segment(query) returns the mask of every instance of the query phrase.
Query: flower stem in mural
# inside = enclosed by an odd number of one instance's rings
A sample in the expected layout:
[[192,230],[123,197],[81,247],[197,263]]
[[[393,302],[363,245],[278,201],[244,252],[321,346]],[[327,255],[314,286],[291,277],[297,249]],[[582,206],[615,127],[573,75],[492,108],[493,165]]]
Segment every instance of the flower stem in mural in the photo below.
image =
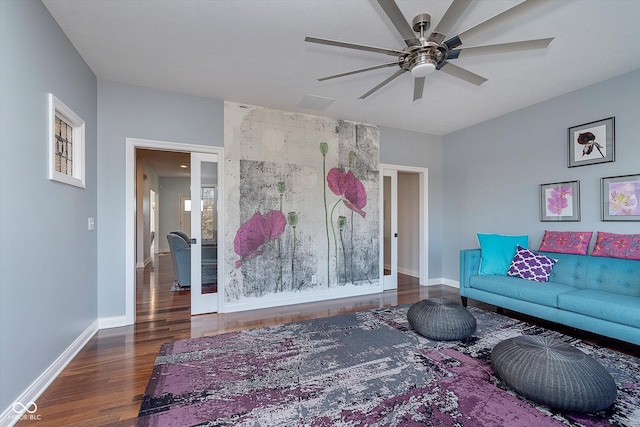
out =
[[[327,285],[329,288],[330,282],[330,248],[329,225],[329,219],[328,215],[327,202],[326,185],[323,186],[324,194],[324,199],[325,221],[327,244]],[[326,156],[328,152],[328,145],[325,141],[320,144],[320,150],[323,156],[323,177],[326,177]]]
[[[277,243],[277,253],[279,264],[279,273],[278,280],[276,284],[276,292],[279,284],[280,290],[284,291],[283,278],[283,264],[281,242],[281,238],[278,238]],[[281,181],[277,183],[277,187],[279,194],[279,209],[282,213],[283,203],[283,195],[285,191],[285,183]]]
[[353,239],[353,235],[354,213],[355,212],[351,211],[350,226],[350,273],[351,283],[354,283],[354,275],[353,256],[354,252]]
[[[350,227],[350,275],[351,283],[354,283],[354,272],[353,259],[354,249],[353,242],[354,226],[353,228],[354,220],[353,222],[354,216],[354,212],[355,211],[351,210]],[[356,158],[356,155],[355,151],[349,151],[349,169],[351,169]]]
[[335,227],[333,218],[334,216],[334,212],[336,208],[343,199],[339,199],[334,205],[331,211],[330,218],[334,244],[334,248],[336,268],[336,280],[339,284],[340,280],[339,279],[340,275],[339,254],[337,246],[337,239],[335,231]]
[[291,270],[292,280],[291,289],[293,290],[295,286],[295,267],[296,245],[296,228],[298,221],[298,214],[295,212],[288,212],[288,221],[291,226],[293,230],[292,252],[291,263]]
[[347,283],[347,258],[343,234],[346,223],[346,217],[342,216],[338,216],[338,225],[343,255],[343,266],[344,282]]

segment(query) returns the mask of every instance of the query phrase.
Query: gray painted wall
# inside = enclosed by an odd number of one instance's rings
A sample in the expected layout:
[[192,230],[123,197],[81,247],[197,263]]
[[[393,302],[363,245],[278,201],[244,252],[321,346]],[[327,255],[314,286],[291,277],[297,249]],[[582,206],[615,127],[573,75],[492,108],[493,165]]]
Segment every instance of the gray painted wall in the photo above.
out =
[[385,127],[380,128],[380,159],[381,163],[405,166],[410,166],[428,168],[428,203],[429,245],[429,278],[442,278],[443,213],[442,209],[443,203],[443,162],[442,137],[433,135]]
[[[96,146],[97,106],[96,79],[40,1],[0,1],[0,94],[0,151],[0,338],[0,412],[10,406],[96,319],[96,232],[87,230],[88,217],[96,217]],[[86,188],[82,189],[48,180],[48,92],[53,93],[86,122]]]
[[98,126],[98,200],[97,205],[100,222],[98,229],[98,317],[120,316],[125,314],[125,202],[125,157],[126,137],[211,146],[223,146],[223,101],[151,89],[98,79],[98,112],[100,119]]
[[[606,177],[640,173],[640,145],[637,134],[637,126],[640,108],[640,70],[638,70],[468,128],[445,136],[443,146],[445,170],[444,179],[445,233],[443,259],[444,277],[459,280],[459,249],[478,247],[476,233],[529,234],[531,248],[538,249],[545,230],[593,231],[592,249],[597,231],[624,233],[640,233],[639,222],[601,222],[600,217],[600,177]],[[616,117],[616,162],[567,168],[567,128],[611,116]],[[539,184],[569,181],[580,180],[581,210],[582,222],[539,222]]]

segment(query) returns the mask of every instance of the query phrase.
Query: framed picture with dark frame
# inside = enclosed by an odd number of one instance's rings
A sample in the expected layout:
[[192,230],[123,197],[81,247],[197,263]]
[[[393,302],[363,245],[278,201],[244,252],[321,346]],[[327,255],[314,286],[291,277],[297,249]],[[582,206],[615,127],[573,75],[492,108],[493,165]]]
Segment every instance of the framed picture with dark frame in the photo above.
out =
[[565,182],[540,184],[540,221],[545,222],[570,221],[580,221],[580,181],[569,181]]
[[611,162],[615,161],[615,116],[604,119],[568,128],[568,167],[572,167]]
[[640,221],[640,174],[611,177],[607,177],[601,178],[601,187],[602,221]]

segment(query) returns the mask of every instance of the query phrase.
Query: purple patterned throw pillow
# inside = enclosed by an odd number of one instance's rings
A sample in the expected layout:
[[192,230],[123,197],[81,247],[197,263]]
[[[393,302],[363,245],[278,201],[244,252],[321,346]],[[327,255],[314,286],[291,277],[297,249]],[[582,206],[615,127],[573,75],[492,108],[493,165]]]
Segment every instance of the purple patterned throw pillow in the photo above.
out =
[[531,251],[518,245],[516,253],[507,273],[509,276],[513,276],[528,280],[540,282],[547,282],[552,268],[557,261],[557,260]]

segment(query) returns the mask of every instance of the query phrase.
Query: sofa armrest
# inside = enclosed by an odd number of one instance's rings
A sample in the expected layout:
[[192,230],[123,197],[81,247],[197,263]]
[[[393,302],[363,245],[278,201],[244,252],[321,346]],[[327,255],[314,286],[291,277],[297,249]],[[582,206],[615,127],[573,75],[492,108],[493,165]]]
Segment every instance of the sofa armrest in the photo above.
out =
[[465,249],[460,251],[460,294],[465,296],[464,289],[469,288],[469,280],[470,276],[478,274],[480,263],[481,253],[481,249]]

